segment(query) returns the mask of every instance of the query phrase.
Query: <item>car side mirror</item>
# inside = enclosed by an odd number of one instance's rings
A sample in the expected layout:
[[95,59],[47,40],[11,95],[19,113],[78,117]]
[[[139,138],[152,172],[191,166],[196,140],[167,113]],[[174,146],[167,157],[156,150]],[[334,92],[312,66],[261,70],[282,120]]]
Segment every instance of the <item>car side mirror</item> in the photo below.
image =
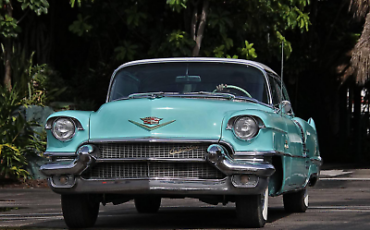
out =
[[283,113],[290,113],[292,109],[291,102],[286,100],[285,100],[281,102],[281,106],[280,108],[281,108]]

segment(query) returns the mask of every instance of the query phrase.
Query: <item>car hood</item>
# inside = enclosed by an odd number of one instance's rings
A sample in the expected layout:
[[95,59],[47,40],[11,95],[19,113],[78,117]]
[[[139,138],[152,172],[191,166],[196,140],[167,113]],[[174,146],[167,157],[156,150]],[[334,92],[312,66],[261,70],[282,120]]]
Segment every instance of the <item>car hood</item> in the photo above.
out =
[[[264,106],[255,103],[244,101],[235,101],[211,99],[201,99],[170,97],[164,97],[160,98],[146,98],[123,100],[106,103],[96,112],[91,114],[90,123],[90,141],[107,140],[119,140],[132,138],[139,139],[152,138],[202,140],[220,140],[222,133],[222,124],[225,118],[234,111],[247,110],[261,110]],[[144,124],[144,119],[149,117],[161,119],[157,124]]]

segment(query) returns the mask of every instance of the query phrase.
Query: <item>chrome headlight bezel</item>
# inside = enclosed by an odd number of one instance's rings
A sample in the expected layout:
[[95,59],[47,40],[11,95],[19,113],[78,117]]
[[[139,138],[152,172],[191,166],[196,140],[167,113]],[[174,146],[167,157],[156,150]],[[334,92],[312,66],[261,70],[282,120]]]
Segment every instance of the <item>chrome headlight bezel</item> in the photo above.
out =
[[[259,124],[259,123],[254,117],[250,116],[240,116],[235,119],[233,123],[232,130],[236,138],[237,137],[239,139],[244,141],[248,141],[252,139],[256,136],[258,135],[260,129]],[[239,134],[237,133],[239,133],[236,129],[236,128],[239,124],[237,123],[239,122],[243,119],[250,119],[248,120],[253,122],[253,123],[251,127],[254,129],[251,133],[251,134],[247,136],[243,136]]]
[[[60,117],[56,119],[52,122],[51,132],[54,137],[55,138],[60,141],[64,141],[63,142],[71,140],[75,135],[76,133],[76,124],[72,118],[64,117]],[[56,132],[56,125],[58,121],[60,122],[62,120],[66,120],[72,124],[73,130],[72,129],[70,130],[71,134],[69,136],[65,137],[60,137]]]

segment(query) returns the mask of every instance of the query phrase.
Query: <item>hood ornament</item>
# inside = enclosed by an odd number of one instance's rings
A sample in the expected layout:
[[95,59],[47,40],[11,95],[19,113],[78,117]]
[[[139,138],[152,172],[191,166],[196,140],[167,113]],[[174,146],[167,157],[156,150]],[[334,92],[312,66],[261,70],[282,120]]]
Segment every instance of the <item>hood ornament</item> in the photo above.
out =
[[176,120],[174,120],[160,124],[158,123],[164,118],[150,117],[146,117],[144,118],[140,118],[143,122],[143,124],[141,124],[137,122],[131,120],[127,120],[130,122],[136,125],[149,131],[151,131],[155,129],[159,128],[174,122]]

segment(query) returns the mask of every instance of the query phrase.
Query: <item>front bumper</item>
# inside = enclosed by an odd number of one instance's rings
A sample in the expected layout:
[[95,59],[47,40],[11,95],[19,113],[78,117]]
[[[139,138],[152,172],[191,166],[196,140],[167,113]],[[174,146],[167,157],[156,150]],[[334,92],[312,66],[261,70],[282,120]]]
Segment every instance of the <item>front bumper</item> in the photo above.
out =
[[[42,166],[40,170],[43,174],[49,177],[49,185],[56,193],[109,193],[132,194],[188,194],[186,195],[195,194],[213,194],[217,195],[256,194],[260,193],[266,188],[268,179],[275,171],[274,166],[269,163],[235,160],[229,157],[224,147],[217,144],[211,144],[208,148],[203,161],[207,162],[227,176],[223,179],[177,179],[155,178],[129,179],[110,179],[106,180],[98,179],[85,179],[80,176],[83,172],[97,163],[104,162],[102,159],[97,159],[94,155],[94,147],[87,145],[80,147],[77,153],[76,159],[69,163],[53,162]],[[239,186],[235,184],[235,178],[241,175],[251,175],[258,180],[253,186]],[[70,182],[62,185],[56,181],[64,174]],[[157,161],[158,159],[147,158],[146,161]]]
[[231,181],[231,177],[226,177],[225,179],[212,181],[208,180],[187,181],[181,180],[148,179],[113,180],[86,180],[82,178],[75,178],[74,186],[68,189],[55,185],[50,177],[48,181],[50,186],[54,192],[61,194],[90,193],[103,194],[101,193],[110,194],[122,194],[133,195],[146,194],[169,195],[182,195],[186,196],[195,195],[240,195],[261,194],[268,185],[268,178],[260,178],[256,187],[250,188],[238,188],[233,185]]

